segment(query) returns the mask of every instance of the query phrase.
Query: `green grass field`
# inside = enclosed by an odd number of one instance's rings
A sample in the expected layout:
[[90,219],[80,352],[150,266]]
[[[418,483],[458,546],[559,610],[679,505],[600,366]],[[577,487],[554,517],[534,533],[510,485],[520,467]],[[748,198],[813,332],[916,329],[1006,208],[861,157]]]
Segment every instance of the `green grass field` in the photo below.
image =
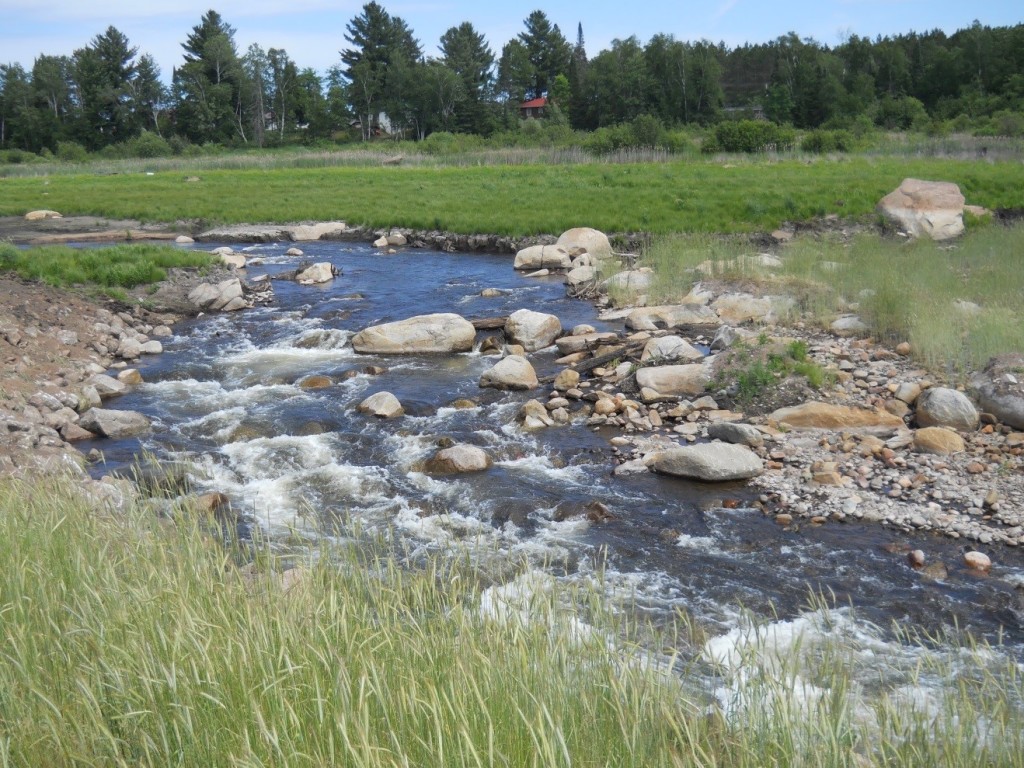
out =
[[455,167],[358,167],[215,170],[196,170],[202,181],[186,183],[190,171],[97,175],[84,166],[81,173],[0,179],[0,215],[19,215],[33,209],[48,208],[65,213],[166,222],[197,220],[210,224],[337,220],[374,227],[400,226],[420,229],[510,235],[557,233],[574,226],[590,226],[609,232],[647,232],[652,233],[769,231],[785,220],[803,220],[828,214],[852,217],[870,216],[878,200],[909,177],[957,182],[970,203],[990,207],[1024,208],[1024,171],[1019,163],[931,159],[856,158],[789,160],[730,158],[727,162],[683,161],[661,163]]

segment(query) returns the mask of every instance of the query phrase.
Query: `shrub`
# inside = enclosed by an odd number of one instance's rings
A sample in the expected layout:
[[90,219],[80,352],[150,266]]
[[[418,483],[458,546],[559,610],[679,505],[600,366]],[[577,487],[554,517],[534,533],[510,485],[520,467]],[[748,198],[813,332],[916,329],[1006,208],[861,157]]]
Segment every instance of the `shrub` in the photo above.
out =
[[660,144],[664,149],[675,154],[681,154],[690,152],[694,150],[694,146],[690,136],[686,131],[680,130],[674,130],[672,131],[667,131],[661,136]]
[[4,159],[9,164],[21,164],[28,161],[31,156],[31,154],[18,149],[11,149],[5,153]]
[[88,151],[80,144],[73,141],[62,141],[57,144],[56,156],[58,160],[62,162],[75,163],[85,162],[88,158]]
[[660,145],[664,130],[662,123],[657,117],[647,114],[637,115],[630,124],[632,135],[632,146],[644,148],[653,148]]
[[140,135],[126,142],[126,152],[129,157],[145,158],[165,157],[171,155],[173,150],[168,141],[154,133],[144,130]]
[[705,153],[724,152],[735,152],[752,153],[789,150],[795,146],[795,133],[793,129],[765,121],[741,120],[739,121],[726,121],[716,125],[714,137],[705,143],[702,149]]

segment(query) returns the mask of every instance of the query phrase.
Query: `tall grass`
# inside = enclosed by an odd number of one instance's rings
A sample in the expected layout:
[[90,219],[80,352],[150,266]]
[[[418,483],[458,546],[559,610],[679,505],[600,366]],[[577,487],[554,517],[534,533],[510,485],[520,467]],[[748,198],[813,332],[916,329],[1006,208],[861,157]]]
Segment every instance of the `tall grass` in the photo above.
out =
[[864,234],[847,241],[833,235],[799,237],[781,251],[782,268],[764,269],[755,259],[745,258],[755,249],[741,238],[715,238],[704,236],[675,236],[656,240],[643,260],[658,272],[653,295],[657,301],[679,300],[700,278],[719,277],[759,284],[764,293],[786,293],[797,297],[801,311],[812,321],[826,327],[841,312],[856,312],[868,323],[874,336],[889,342],[909,341],[917,357],[931,369],[954,380],[983,365],[992,355],[1024,350],[1024,318],[1020,297],[1024,296],[1024,272],[1020,263],[1024,248],[1024,226],[981,225],[954,242],[909,241]]
[[[0,765],[8,766],[495,766],[810,766],[915,765],[917,755],[943,754],[945,765],[1022,764],[1020,710],[1011,705],[1020,680],[1000,680],[980,698],[951,689],[948,714],[919,713],[911,703],[886,703],[888,719],[866,731],[851,711],[840,657],[818,655],[816,687],[831,693],[797,705],[789,669],[808,654],[787,652],[788,668],[766,660],[758,645],[720,680],[736,691],[712,717],[667,637],[663,659],[628,642],[629,630],[586,591],[574,597],[548,577],[526,576],[489,591],[456,560],[432,559],[413,571],[366,549],[324,548],[286,588],[272,569],[238,568],[235,557],[185,514],[170,526],[141,510],[115,514],[93,511],[68,485],[53,479],[0,483]],[[989,726],[984,739],[961,739],[982,717]],[[946,736],[947,718],[961,725]]]
[[165,279],[167,268],[201,268],[213,265],[216,259],[208,253],[178,249],[166,245],[130,244],[107,247],[79,249],[66,246],[49,246],[24,250],[0,242],[0,273],[7,271],[13,272],[24,279],[39,280],[55,287],[82,285],[104,288],[127,288],[158,282]]

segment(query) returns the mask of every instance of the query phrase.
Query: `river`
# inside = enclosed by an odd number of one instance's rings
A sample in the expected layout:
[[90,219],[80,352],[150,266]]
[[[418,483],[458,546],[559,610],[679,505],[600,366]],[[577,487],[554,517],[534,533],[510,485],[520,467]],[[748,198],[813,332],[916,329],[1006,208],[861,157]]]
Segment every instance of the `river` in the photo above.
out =
[[[962,565],[962,544],[936,535],[899,533],[860,523],[784,528],[748,505],[754,494],[742,485],[706,485],[652,475],[612,477],[611,430],[594,431],[579,421],[570,426],[525,433],[514,420],[520,404],[534,394],[479,389],[478,378],[497,358],[473,354],[381,357],[356,355],[348,339],[366,326],[426,313],[455,312],[469,318],[504,315],[521,308],[555,313],[565,329],[584,322],[606,330],[590,303],[565,298],[561,277],[529,278],[513,272],[510,257],[406,250],[388,256],[360,243],[304,243],[305,260],[331,261],[343,274],[322,287],[274,280],[275,300],[267,307],[199,318],[178,324],[162,355],[144,359],[139,367],[147,383],[120,399],[116,407],[141,411],[155,421],[155,431],[140,440],[96,443],[108,461],[97,473],[130,464],[140,450],[195,463],[202,489],[225,492],[246,523],[279,535],[290,530],[337,529],[342,534],[383,536],[406,553],[468,550],[491,570],[496,584],[509,577],[507,563],[524,563],[568,581],[601,575],[606,592],[657,623],[684,611],[714,637],[728,643],[749,613],[788,628],[807,620],[809,595],[828,595],[834,617],[849,617],[845,631],[860,636],[869,628],[872,639],[860,645],[895,655],[911,653],[891,627],[940,632],[956,627],[1020,655],[1024,645],[1024,556],[1012,549],[1001,551],[992,575],[979,576]],[[416,470],[443,437],[484,447],[495,461],[490,471],[435,478]],[[249,278],[294,269],[298,260],[284,254],[290,243],[247,247]],[[397,395],[407,415],[382,421],[356,412],[359,401],[382,389]],[[905,543],[948,565],[948,578],[931,581],[907,565]],[[558,510],[595,501],[605,504],[614,518],[603,522],[561,517]],[[328,375],[338,383],[323,389],[301,389],[294,382],[310,374]],[[531,355],[540,376],[558,371],[553,350]],[[460,397],[475,400],[475,408],[452,408]],[[481,298],[484,288],[502,289],[504,296]],[[377,376],[363,372],[370,365],[387,369]]]

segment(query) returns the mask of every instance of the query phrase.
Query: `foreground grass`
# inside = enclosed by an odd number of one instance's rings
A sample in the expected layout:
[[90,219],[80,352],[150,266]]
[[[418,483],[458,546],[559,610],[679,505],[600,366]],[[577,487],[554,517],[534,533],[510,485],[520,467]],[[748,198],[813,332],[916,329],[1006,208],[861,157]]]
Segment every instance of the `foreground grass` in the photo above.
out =
[[875,203],[908,176],[959,183],[969,202],[993,208],[1024,206],[1020,164],[928,158],[904,159],[862,157],[812,161],[738,158],[725,161],[460,167],[357,167],[215,170],[198,171],[202,181],[184,182],[190,171],[102,176],[86,172],[75,175],[3,179],[0,183],[0,215],[18,215],[37,208],[57,209],[63,213],[169,222],[198,219],[206,223],[249,223],[339,219],[373,227],[401,226],[419,229],[518,236],[560,232],[574,226],[587,225],[610,232],[745,232],[771,230],[785,220],[802,220],[831,213],[854,217],[873,215]]
[[909,241],[864,234],[847,243],[833,236],[798,238],[781,251],[782,267],[765,270],[749,257],[751,246],[740,239],[673,236],[656,241],[645,257],[658,274],[651,301],[666,302],[685,296],[695,282],[710,276],[758,282],[766,293],[784,293],[798,298],[797,312],[812,322],[826,327],[841,313],[857,312],[868,324],[873,335],[889,342],[910,341],[915,355],[932,370],[955,380],[978,368],[994,355],[1024,350],[1024,318],[1020,297],[1024,296],[1024,270],[1020,267],[1024,248],[1024,226],[981,225],[955,242]]
[[[434,561],[423,569],[406,572],[388,560],[353,551],[326,551],[287,591],[269,568],[244,577],[227,552],[184,517],[171,527],[142,512],[96,514],[61,481],[0,482],[0,762],[4,766],[284,766],[711,766],[1016,765],[1024,763],[1018,681],[984,674],[961,658],[940,712],[915,710],[912,702],[882,699],[866,730],[849,705],[841,653],[816,654],[815,687],[831,694],[795,703],[799,680],[791,663],[812,657],[809,647],[787,654],[788,663],[759,664],[753,654],[741,665],[740,684],[724,715],[707,716],[701,697],[685,694],[684,678],[669,677],[623,637],[624,628],[586,593],[572,598],[548,579],[519,602],[503,602],[496,591],[482,593],[467,569]],[[579,624],[576,615],[587,615],[595,629]]]
[[156,283],[166,278],[166,270],[170,268],[200,268],[212,266],[216,259],[208,253],[178,249],[165,245],[131,244],[97,248],[73,248],[66,246],[50,246],[21,250],[9,244],[0,243],[0,273],[11,272],[26,280],[38,280],[55,287],[81,286],[104,289],[121,289]]

